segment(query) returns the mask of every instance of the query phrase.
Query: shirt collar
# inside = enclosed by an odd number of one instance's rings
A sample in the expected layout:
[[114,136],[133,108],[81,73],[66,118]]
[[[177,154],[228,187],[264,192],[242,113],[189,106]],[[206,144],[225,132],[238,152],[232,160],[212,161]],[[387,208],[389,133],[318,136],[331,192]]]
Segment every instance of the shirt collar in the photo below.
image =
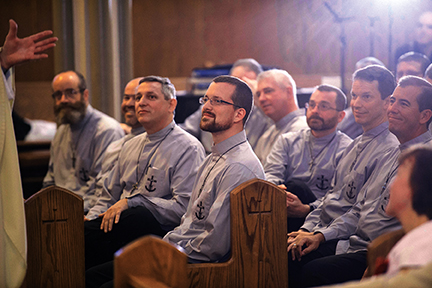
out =
[[145,132],[145,128],[143,126],[139,126],[141,127],[133,128],[131,129],[131,133],[129,133],[135,136]]
[[298,117],[304,115],[304,109],[299,109],[290,113],[285,116],[275,124],[275,125],[278,130],[283,128],[288,125],[289,122]]
[[155,133],[151,134],[152,135],[147,134],[148,137],[150,141],[156,141],[166,136],[176,125],[174,121],[173,121],[164,128]]
[[411,146],[416,144],[425,143],[431,140],[432,138],[432,134],[428,129],[428,131],[405,143],[399,145],[399,147],[400,151],[404,151],[407,148]]
[[212,154],[215,155],[221,155],[225,153],[231,148],[236,145],[244,141],[247,141],[246,135],[244,130],[242,130],[242,131],[219,143],[212,146]]

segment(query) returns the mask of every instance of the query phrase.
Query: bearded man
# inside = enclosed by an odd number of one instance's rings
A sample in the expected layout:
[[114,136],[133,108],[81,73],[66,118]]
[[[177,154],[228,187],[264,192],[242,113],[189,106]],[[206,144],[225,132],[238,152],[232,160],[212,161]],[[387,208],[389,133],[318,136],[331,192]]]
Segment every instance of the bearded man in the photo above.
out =
[[114,119],[93,108],[89,104],[89,95],[83,75],[75,71],[66,71],[55,76],[52,83],[53,92],[52,96],[55,103],[54,108],[58,129],[51,145],[49,168],[42,187],[53,185],[59,186],[74,192],[84,198],[84,214],[89,210],[89,204],[93,202],[95,181],[97,175],[101,169],[104,152],[110,143],[123,137],[124,133],[119,123]]

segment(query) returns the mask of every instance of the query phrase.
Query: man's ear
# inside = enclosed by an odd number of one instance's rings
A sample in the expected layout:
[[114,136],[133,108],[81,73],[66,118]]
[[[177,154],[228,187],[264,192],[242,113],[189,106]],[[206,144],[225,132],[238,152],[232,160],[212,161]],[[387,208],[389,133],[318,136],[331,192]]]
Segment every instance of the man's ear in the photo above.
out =
[[169,110],[167,110],[171,113],[174,113],[175,109],[177,105],[177,100],[173,98],[167,101],[169,101]]
[[246,117],[246,110],[243,108],[238,108],[235,112],[234,123],[237,123],[244,120],[242,119]]
[[338,123],[340,123],[344,118],[346,114],[347,113],[343,110],[344,111],[339,111],[338,114]]
[[430,109],[426,109],[420,112],[420,124],[426,124],[432,116],[432,111]]
[[85,89],[82,94],[83,100],[86,104],[89,104],[89,90],[87,89]]

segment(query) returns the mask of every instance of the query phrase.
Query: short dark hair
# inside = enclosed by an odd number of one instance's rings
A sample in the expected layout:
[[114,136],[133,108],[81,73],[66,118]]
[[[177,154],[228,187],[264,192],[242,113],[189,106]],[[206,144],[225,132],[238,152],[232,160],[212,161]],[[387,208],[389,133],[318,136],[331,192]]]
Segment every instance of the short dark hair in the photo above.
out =
[[424,73],[427,68],[431,62],[429,58],[425,55],[421,53],[415,52],[407,52],[399,57],[397,63],[398,64],[402,62],[409,62],[413,61],[418,63],[421,64],[421,73]]
[[230,71],[230,74],[232,74],[232,71],[237,67],[242,67],[249,71],[253,71],[256,75],[257,76],[262,72],[263,72],[262,66],[254,59],[250,58],[245,58],[247,59],[240,59],[235,62],[232,67]]
[[143,78],[139,81],[139,85],[145,82],[157,82],[161,84],[161,89],[162,93],[164,96],[165,100],[176,99],[176,91],[174,86],[167,77],[155,76],[151,75],[153,76],[147,76]]
[[322,84],[318,86],[314,89],[323,92],[335,92],[336,94],[336,110],[337,108],[340,112],[341,111],[345,109],[347,104],[347,98],[345,94],[344,94],[342,90],[335,86],[327,84]]
[[[432,111],[432,86],[429,82],[422,78],[415,76],[410,75],[401,78],[397,86],[404,88],[408,86],[414,86],[420,88],[421,92],[417,95],[416,99],[419,107],[420,112],[424,110],[428,109]],[[432,116],[426,124],[427,128],[432,121]]]
[[252,91],[248,85],[243,81],[235,77],[230,76],[226,75],[215,77],[212,82],[217,83],[227,83],[235,86],[236,88],[231,97],[234,104],[246,110],[246,114],[243,120],[243,124],[245,125],[248,119],[254,104],[253,101],[253,95]]
[[409,180],[412,191],[412,205],[415,212],[420,215],[426,215],[430,219],[432,219],[432,179],[429,168],[432,161],[432,147],[428,144],[424,145],[416,145],[405,150],[399,157],[399,164],[401,165],[410,158],[414,161]]
[[426,70],[424,75],[425,79],[426,77],[430,79],[432,79],[432,64],[430,64]]
[[394,75],[386,68],[382,66],[376,65],[370,65],[354,72],[353,77],[353,81],[357,80],[361,80],[369,82],[378,81],[378,89],[380,93],[382,101],[392,94],[396,86]]

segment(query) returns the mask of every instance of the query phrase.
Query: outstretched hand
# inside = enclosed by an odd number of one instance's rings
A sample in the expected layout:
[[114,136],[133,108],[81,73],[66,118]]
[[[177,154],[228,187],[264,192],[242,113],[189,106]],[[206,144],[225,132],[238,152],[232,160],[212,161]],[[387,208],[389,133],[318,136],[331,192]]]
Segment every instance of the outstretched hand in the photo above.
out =
[[0,61],[2,68],[6,70],[15,65],[32,60],[47,58],[49,56],[43,52],[50,48],[55,47],[55,42],[59,39],[56,37],[45,38],[51,35],[54,32],[47,30],[21,39],[17,37],[18,24],[12,19],[9,22],[9,31],[7,36],[3,45],[3,50],[0,54]]

